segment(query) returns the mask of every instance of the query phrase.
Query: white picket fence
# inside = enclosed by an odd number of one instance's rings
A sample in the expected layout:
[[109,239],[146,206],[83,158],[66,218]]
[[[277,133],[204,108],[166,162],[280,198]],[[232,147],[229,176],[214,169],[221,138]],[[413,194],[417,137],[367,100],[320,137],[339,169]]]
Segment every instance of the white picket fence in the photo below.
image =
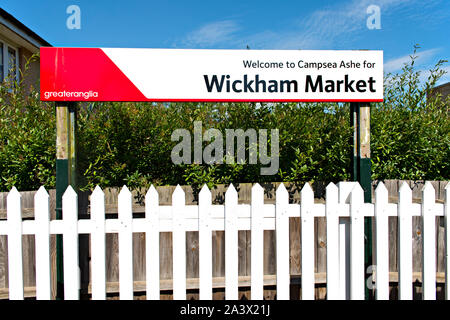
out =
[[399,240],[399,299],[413,299],[412,216],[421,216],[423,223],[423,299],[436,299],[436,216],[445,216],[445,254],[446,270],[445,289],[446,299],[450,298],[448,281],[449,269],[449,242],[448,221],[450,198],[450,183],[445,190],[445,204],[435,203],[435,190],[428,181],[422,191],[422,204],[412,203],[412,191],[405,182],[400,188],[398,204],[388,203],[388,191],[381,182],[375,191],[375,204],[364,203],[362,189],[357,182],[341,182],[337,185],[330,183],[326,189],[326,204],[314,203],[314,195],[310,185],[306,184],[301,191],[301,204],[289,204],[289,195],[283,184],[276,190],[276,204],[264,204],[264,189],[257,183],[252,189],[251,204],[238,204],[238,193],[231,184],[227,191],[224,205],[212,205],[210,190],[204,185],[199,195],[199,205],[185,206],[185,193],[179,185],[172,194],[172,206],[159,206],[157,190],[152,185],[145,197],[145,218],[132,218],[132,194],[125,185],[118,196],[118,219],[105,219],[104,192],[97,186],[90,197],[91,218],[87,220],[77,220],[77,194],[70,186],[63,196],[63,220],[50,220],[49,195],[42,186],[35,196],[35,219],[22,221],[20,193],[13,187],[7,198],[7,220],[0,222],[0,234],[8,236],[9,299],[24,299],[22,252],[22,235],[35,235],[36,255],[36,299],[51,299],[50,234],[63,234],[64,299],[79,299],[78,234],[91,234],[91,265],[92,299],[106,299],[105,242],[105,233],[118,233],[119,251],[119,299],[133,299],[133,261],[132,234],[138,232],[146,234],[146,299],[160,299],[159,258],[159,232],[173,232],[173,299],[186,299],[186,231],[199,231],[199,289],[200,299],[212,299],[212,230],[225,230],[225,299],[238,299],[238,230],[251,230],[251,300],[263,299],[263,238],[264,230],[276,230],[276,299],[289,299],[290,274],[289,217],[301,217],[301,299],[314,299],[315,282],[314,263],[314,217],[326,217],[327,251],[327,299],[364,299],[365,289],[364,245],[364,217],[375,217],[376,299],[389,299],[389,275],[388,216],[398,216]]

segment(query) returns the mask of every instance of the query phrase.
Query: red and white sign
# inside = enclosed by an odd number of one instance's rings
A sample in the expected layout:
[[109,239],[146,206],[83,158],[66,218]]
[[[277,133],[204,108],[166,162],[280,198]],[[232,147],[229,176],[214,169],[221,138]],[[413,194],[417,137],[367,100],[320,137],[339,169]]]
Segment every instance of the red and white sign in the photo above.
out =
[[66,48],[44,47],[40,49],[41,81],[41,100],[46,101],[254,101],[258,102],[311,101],[323,102],[342,101],[378,102],[383,101],[383,51],[319,50],[229,50],[165,49],[89,48]]

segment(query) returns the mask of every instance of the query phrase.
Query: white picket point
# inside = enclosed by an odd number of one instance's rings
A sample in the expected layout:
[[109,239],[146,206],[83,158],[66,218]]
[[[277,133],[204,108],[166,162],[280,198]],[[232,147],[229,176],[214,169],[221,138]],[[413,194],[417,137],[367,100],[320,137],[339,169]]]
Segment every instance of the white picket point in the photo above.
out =
[[199,296],[201,300],[212,300],[212,243],[211,220],[211,193],[206,184],[205,183],[199,194],[199,220],[198,218],[199,232]]
[[338,199],[338,188],[332,181],[326,188],[326,225],[327,247],[327,300],[340,300],[340,275],[339,268],[340,270],[339,255],[339,222]]
[[225,194],[225,223],[224,227],[225,233],[225,298],[228,300],[238,300],[238,261],[239,257],[238,250],[238,224],[237,219],[238,193],[231,183]]
[[445,299],[450,301],[450,283],[449,285],[450,277],[450,234],[449,229],[450,225],[449,221],[450,211],[450,183],[448,183],[445,188],[445,204],[444,215],[445,237],[445,269],[446,267],[445,274]]
[[363,190],[358,182],[353,189],[350,196],[350,272],[350,299],[355,300],[364,300],[365,296],[365,282],[364,237],[364,214],[362,210],[362,206],[364,202],[363,194]]
[[14,186],[7,196],[7,212],[8,234],[8,262],[9,300],[24,300],[23,285],[23,279],[22,242],[22,223],[21,200],[21,196],[17,189]]
[[302,300],[314,300],[315,290],[315,272],[314,268],[315,266],[314,262],[315,258],[314,241],[314,214],[313,210],[314,202],[314,193],[309,183],[306,183],[301,191],[301,276],[302,296]]
[[427,181],[422,190],[422,208],[423,230],[423,248],[422,252],[423,256],[423,300],[436,300],[436,225],[434,209],[435,203],[435,191],[430,181]]
[[399,201],[397,209],[398,211],[398,237],[399,251],[398,255],[399,283],[399,300],[412,300],[413,296],[413,291],[412,280],[413,276],[412,271],[412,217],[411,213],[412,201],[412,192],[409,186],[406,182],[403,182],[399,189]]
[[159,247],[160,242],[159,225],[159,198],[158,193],[153,185],[152,185],[148,191],[145,198],[145,217],[148,223],[148,227],[145,238],[146,240],[146,295],[148,300],[160,300],[160,266],[159,262],[160,258]]
[[376,232],[375,235],[376,247],[375,254],[376,276],[375,280],[376,286],[376,300],[389,300],[389,245],[388,222],[387,205],[388,207],[388,191],[382,181],[380,182],[375,191],[375,228]]
[[64,226],[63,241],[63,258],[64,300],[79,300],[79,294],[80,279],[79,268],[78,245],[78,211],[77,194],[71,186],[68,187],[62,197],[62,214]]
[[276,272],[277,294],[277,300],[289,300],[290,292],[290,266],[289,261],[290,256],[289,245],[289,218],[287,214],[287,207],[289,203],[289,195],[283,183],[281,183],[276,192],[276,229],[275,227],[276,235]]
[[251,199],[251,300],[263,300],[263,278],[264,274],[263,265],[264,264],[263,257],[263,245],[264,241],[263,224],[264,189],[259,184],[255,184],[252,188]]
[[34,196],[35,218],[36,227],[35,240],[36,268],[36,300],[51,300],[51,276],[50,243],[50,222],[49,199],[49,195],[43,186],[41,186]]
[[91,236],[91,253],[92,295],[92,300],[106,300],[106,258],[105,225],[105,212],[104,193],[99,186],[96,186],[91,196],[90,202],[91,204],[91,216],[94,226]]
[[185,194],[181,187],[178,184],[172,195],[172,213],[173,233],[172,237],[173,261],[173,300],[186,300],[186,233],[184,224],[185,222],[184,214],[185,200]]
[[133,248],[132,225],[132,195],[128,188],[124,185],[118,196],[118,210],[119,230],[118,234],[119,264],[119,296],[121,300],[133,300]]

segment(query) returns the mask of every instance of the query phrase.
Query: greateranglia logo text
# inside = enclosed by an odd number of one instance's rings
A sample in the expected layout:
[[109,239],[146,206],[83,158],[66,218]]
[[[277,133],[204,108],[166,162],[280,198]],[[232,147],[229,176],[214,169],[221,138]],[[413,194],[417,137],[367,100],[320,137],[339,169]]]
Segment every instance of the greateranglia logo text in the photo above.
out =
[[45,91],[44,94],[45,99],[56,98],[82,98],[86,100],[87,100],[91,98],[97,98],[98,96],[98,92],[96,91],[75,92],[73,91]]

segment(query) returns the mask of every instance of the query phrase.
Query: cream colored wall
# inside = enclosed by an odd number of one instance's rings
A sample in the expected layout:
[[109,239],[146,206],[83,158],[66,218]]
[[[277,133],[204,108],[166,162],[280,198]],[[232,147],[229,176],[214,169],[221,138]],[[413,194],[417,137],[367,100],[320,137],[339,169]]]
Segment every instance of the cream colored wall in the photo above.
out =
[[33,88],[39,90],[39,84],[40,68],[39,57],[36,57],[29,63],[27,71],[26,69],[25,71],[27,62],[32,56],[33,52],[38,53],[40,49],[34,46],[18,35],[12,32],[11,30],[0,24],[0,41],[5,43],[17,49],[18,49],[20,74],[21,76],[20,80],[22,80],[25,87],[27,93]]
[[[31,57],[34,55],[30,51],[24,48],[19,48],[19,67],[21,71],[22,79],[24,85],[29,91],[32,88],[39,90],[40,65],[39,57]],[[26,68],[27,61],[31,60],[32,61],[28,64],[28,68]]]

